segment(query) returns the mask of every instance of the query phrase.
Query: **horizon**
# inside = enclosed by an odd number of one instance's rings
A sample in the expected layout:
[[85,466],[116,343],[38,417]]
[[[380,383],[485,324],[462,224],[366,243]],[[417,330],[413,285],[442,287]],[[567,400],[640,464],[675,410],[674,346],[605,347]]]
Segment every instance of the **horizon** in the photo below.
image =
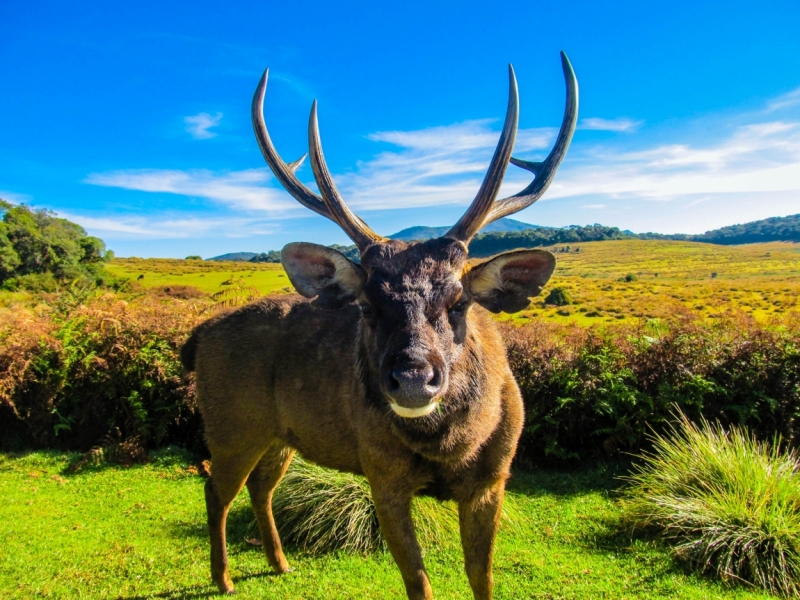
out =
[[[306,152],[306,120],[312,99],[317,98],[325,156],[347,203],[384,236],[414,226],[453,225],[473,199],[494,150],[507,100],[506,64],[514,63],[520,90],[520,127],[514,156],[537,161],[549,152],[563,113],[565,93],[558,52],[565,50],[575,68],[581,91],[578,129],[566,158],[544,198],[511,218],[549,228],[593,222],[636,232],[697,234],[722,227],[800,212],[800,37],[796,34],[800,5],[787,0],[753,10],[743,2],[673,3],[669,9],[626,1],[611,7],[580,1],[569,6],[456,3],[377,8],[365,3],[342,8],[318,2],[272,6],[251,2],[226,10],[204,2],[109,7],[98,2],[82,3],[80,9],[47,2],[0,5],[7,33],[0,46],[6,93],[0,96],[0,199],[55,211],[103,240],[118,256],[211,257],[234,252],[276,250],[292,240],[349,245],[348,237],[334,224],[300,206],[277,184],[260,155],[250,126],[249,103],[263,68],[271,67],[264,113],[277,149],[287,163]],[[501,194],[513,194],[530,182],[525,172],[510,166]],[[303,183],[313,179],[307,162],[298,173]]]

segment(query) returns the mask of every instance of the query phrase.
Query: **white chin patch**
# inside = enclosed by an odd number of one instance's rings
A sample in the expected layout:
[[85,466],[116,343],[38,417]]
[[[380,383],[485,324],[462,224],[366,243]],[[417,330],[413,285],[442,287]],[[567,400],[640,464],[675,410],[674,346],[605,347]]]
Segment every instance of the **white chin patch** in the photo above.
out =
[[390,406],[396,414],[404,418],[418,418],[426,416],[435,410],[439,403],[436,399],[430,403],[422,407],[412,408],[403,407],[393,402],[390,402]]

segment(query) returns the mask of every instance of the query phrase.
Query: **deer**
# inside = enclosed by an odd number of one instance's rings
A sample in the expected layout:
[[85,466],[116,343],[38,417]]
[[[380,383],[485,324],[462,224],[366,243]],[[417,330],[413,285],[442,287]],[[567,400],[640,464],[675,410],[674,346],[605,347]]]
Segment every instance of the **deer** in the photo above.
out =
[[[491,599],[493,587],[492,560],[506,484],[524,421],[523,401],[507,359],[506,348],[490,313],[514,313],[526,308],[551,277],[557,263],[553,254],[542,249],[514,250],[483,261],[470,259],[467,245],[483,226],[528,207],[544,195],[568,149],[577,123],[578,85],[570,60],[560,53],[567,92],[565,112],[554,147],[541,163],[511,157],[518,126],[518,89],[513,67],[509,65],[509,98],[501,135],[484,179],[474,199],[458,222],[443,237],[408,243],[379,236],[349,208],[338,191],[323,156],[315,99],[308,122],[308,153],[319,196],[298,179],[296,172],[306,155],[288,164],[281,159],[268,133],[263,112],[269,69],[262,76],[250,105],[254,132],[264,159],[282,186],[303,206],[336,223],[359,248],[360,264],[331,248],[307,242],[290,243],[281,250],[281,263],[297,293],[265,297],[199,324],[180,351],[185,370],[195,372],[197,400],[211,457],[211,473],[205,485],[212,579],[221,593],[234,593],[226,549],[226,519],[231,502],[246,485],[269,566],[279,575],[290,571],[271,510],[272,495],[296,453],[321,466],[367,477],[381,532],[400,573],[408,599],[431,599],[432,589],[412,523],[412,497],[422,494],[456,502],[465,570],[475,599]],[[532,183],[514,196],[496,199],[509,162],[534,174]]]

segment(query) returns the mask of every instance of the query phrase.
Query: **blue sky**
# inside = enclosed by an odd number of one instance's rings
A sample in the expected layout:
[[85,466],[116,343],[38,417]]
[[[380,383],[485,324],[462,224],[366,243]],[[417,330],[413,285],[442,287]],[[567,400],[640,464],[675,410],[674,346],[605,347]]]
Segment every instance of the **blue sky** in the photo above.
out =
[[[378,233],[389,234],[412,225],[454,224],[474,196],[497,140],[506,104],[508,62],[514,64],[520,88],[521,119],[515,155],[534,160],[548,153],[563,113],[564,87],[558,52],[566,50],[579,77],[581,100],[579,127],[566,159],[546,197],[514,218],[542,225],[601,223],[639,231],[694,233],[739,222],[800,212],[800,8],[797,0],[752,2],[436,2],[414,3],[338,2],[45,2],[0,1],[0,198],[53,210],[79,223],[122,256],[211,256],[229,251],[278,249],[292,240],[347,244],[347,237],[333,224],[301,207],[277,185],[260,156],[249,121],[249,103],[263,68],[271,67],[265,114],[274,143],[287,162],[306,152],[308,110],[316,97],[326,159],[346,200]],[[511,195],[529,183],[524,172],[510,167],[502,193]],[[314,181],[307,163],[298,173],[302,181]]]

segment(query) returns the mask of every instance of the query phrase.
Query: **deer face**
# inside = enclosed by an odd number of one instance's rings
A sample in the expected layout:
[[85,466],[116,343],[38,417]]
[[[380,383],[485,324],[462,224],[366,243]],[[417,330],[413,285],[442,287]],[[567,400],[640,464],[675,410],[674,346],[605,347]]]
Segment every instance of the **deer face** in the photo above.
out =
[[[537,295],[553,271],[555,260],[551,254],[540,250],[509,252],[473,267],[467,261],[467,246],[474,235],[486,224],[519,211],[536,201],[546,191],[569,145],[577,120],[578,96],[577,83],[569,61],[562,52],[562,66],[567,87],[566,109],[557,141],[547,158],[541,162],[522,161],[511,156],[518,124],[517,85],[513,70],[509,66],[509,99],[503,130],[486,177],[468,210],[444,237],[413,245],[386,239],[372,231],[345,203],[334,184],[322,153],[315,100],[310,114],[308,130],[310,162],[320,196],[308,189],[294,174],[306,156],[292,163],[285,163],[274,148],[262,115],[268,72],[264,73],[254,96],[251,111],[255,134],[264,158],[283,187],[303,205],[338,224],[357,245],[362,255],[358,266],[333,249],[306,243],[289,244],[282,250],[282,262],[297,291],[323,306],[334,307],[355,301],[362,308],[361,336],[368,349],[369,365],[392,409],[402,417],[417,418],[431,413],[447,392],[451,368],[462,354],[468,329],[470,305],[477,302],[492,312],[517,312],[529,304],[529,297]],[[534,182],[516,195],[496,200],[508,164],[513,164],[534,173]]]
[[290,244],[282,251],[282,261],[292,282],[298,291],[325,307],[336,308],[347,302],[357,301],[361,311],[361,338],[366,350],[367,365],[392,410],[402,418],[419,418],[430,414],[447,395],[451,369],[462,356],[468,331],[468,314],[474,302],[494,312],[515,312],[527,306],[530,297],[538,294],[555,268],[555,258],[548,252],[537,250],[508,253],[474,266],[467,263],[467,248],[462,242],[447,237],[416,244],[390,241],[371,246],[363,253],[361,265],[356,265],[334,250],[311,244]]

